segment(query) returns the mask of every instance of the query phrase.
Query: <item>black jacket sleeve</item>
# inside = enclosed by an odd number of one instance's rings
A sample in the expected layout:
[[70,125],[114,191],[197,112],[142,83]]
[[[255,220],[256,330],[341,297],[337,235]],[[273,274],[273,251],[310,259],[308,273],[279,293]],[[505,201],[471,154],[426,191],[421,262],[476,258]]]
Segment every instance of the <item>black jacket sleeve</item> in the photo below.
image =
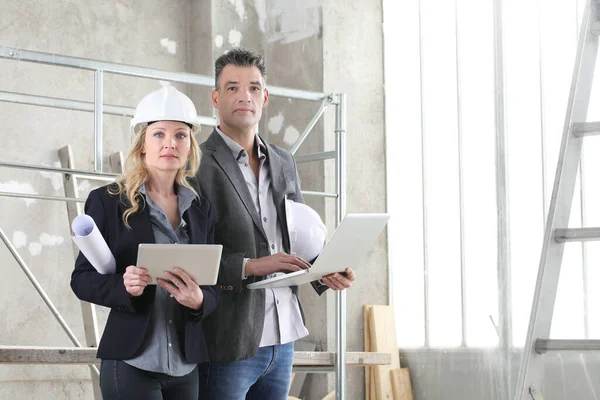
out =
[[[100,274],[91,264],[84,255],[80,252],[75,263],[75,268],[71,276],[71,287],[76,296],[81,300],[126,312],[135,312],[134,301],[125,288],[123,278],[123,274],[118,272],[114,274]],[[92,191],[88,197],[85,204],[85,213],[93,218],[99,231],[111,249],[111,244],[108,237],[107,216],[102,193],[106,191],[105,187]]]

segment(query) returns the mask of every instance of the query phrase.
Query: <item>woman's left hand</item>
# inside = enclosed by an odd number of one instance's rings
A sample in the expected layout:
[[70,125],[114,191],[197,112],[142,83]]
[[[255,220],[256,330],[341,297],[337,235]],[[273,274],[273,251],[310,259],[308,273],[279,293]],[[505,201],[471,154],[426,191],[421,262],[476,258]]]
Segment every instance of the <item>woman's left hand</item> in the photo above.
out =
[[165,279],[157,278],[158,285],[167,291],[181,304],[193,310],[198,310],[202,308],[204,297],[203,293],[199,286],[192,279],[186,272],[179,268],[174,268],[173,272],[165,272]]

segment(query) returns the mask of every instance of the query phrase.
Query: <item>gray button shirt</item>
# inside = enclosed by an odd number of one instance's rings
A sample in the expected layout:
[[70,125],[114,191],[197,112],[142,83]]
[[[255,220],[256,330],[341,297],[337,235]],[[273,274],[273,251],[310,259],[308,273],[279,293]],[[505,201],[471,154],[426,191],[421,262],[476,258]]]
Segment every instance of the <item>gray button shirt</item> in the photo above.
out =
[[[243,175],[257,211],[263,224],[263,228],[269,244],[271,255],[283,251],[283,242],[280,223],[279,223],[273,196],[267,158],[265,151],[265,146],[258,135],[255,136],[260,165],[259,174],[257,179],[248,162],[248,156],[243,148],[217,128],[217,131],[231,150]],[[260,347],[289,343],[309,334],[303,322],[297,297],[288,286],[284,288],[265,289],[265,317],[262,337]],[[278,274],[271,274],[266,277],[276,276]],[[245,259],[243,271],[245,270]]]
[[[134,358],[124,361],[128,364],[143,370],[166,374],[172,376],[183,376],[191,373],[197,365],[184,361],[182,345],[179,340],[180,334],[184,328],[184,324],[181,306],[170,294],[159,286],[156,286],[156,292],[148,328],[140,353]],[[191,190],[181,185],[178,189],[178,208],[180,219],[180,225],[174,230],[165,213],[151,198],[147,193],[144,184],[139,190],[145,197],[146,203],[149,208],[150,218],[156,243],[163,244],[174,243],[189,244],[189,237],[187,233],[187,225],[182,216],[191,205],[196,196]]]

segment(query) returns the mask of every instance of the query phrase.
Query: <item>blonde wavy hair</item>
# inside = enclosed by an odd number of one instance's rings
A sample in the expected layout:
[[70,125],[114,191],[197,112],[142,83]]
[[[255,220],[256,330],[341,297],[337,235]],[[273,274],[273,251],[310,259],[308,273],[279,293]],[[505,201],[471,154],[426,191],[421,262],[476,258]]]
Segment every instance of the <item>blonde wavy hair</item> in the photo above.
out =
[[[145,157],[142,153],[144,146],[147,126],[141,129],[135,136],[131,147],[126,157],[125,164],[122,174],[116,178],[115,184],[108,187],[108,192],[113,195],[125,195],[129,206],[123,214],[123,222],[128,229],[132,229],[128,222],[129,217],[139,211],[143,210],[145,203],[144,197],[140,193],[141,186],[149,180],[150,172],[145,161]],[[197,193],[187,180],[194,177],[200,165],[200,153],[198,145],[194,135],[198,129],[192,128],[190,134],[190,152],[186,163],[183,168],[179,169],[176,174],[175,183],[180,186],[185,186],[197,195]]]

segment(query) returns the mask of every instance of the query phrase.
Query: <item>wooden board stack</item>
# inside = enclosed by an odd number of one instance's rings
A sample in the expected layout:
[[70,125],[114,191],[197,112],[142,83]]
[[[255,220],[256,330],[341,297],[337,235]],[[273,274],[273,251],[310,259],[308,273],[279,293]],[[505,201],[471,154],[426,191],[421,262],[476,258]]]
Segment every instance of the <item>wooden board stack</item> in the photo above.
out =
[[399,350],[397,346],[393,308],[389,306],[377,305],[364,305],[364,331],[365,351],[378,352],[389,352],[392,357],[392,363],[388,365],[365,367],[365,391],[367,400],[413,400],[412,388],[408,368],[400,368]]

